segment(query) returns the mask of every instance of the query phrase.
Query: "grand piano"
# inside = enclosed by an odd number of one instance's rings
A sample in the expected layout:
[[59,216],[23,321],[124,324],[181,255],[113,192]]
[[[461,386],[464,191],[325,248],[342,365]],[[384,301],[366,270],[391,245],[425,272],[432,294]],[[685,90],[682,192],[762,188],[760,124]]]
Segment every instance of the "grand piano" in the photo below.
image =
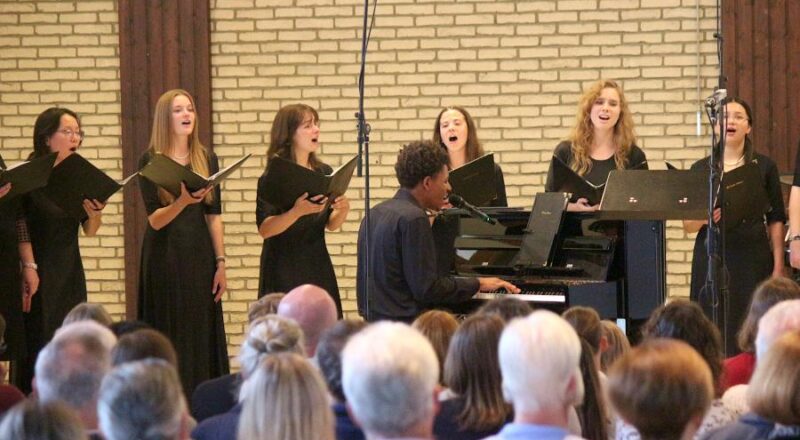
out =
[[502,292],[476,294],[470,302],[453,308],[454,313],[468,314],[488,300],[504,296],[511,296],[528,302],[535,308],[547,308],[559,312],[576,305],[592,307],[605,319],[623,319],[636,322],[646,319],[655,308],[664,303],[666,296],[665,267],[665,230],[663,221],[614,221],[598,219],[596,214],[566,213],[563,223],[555,238],[551,262],[545,266],[523,267],[512,263],[520,248],[523,236],[529,223],[530,211],[510,208],[484,208],[485,212],[498,221],[493,225],[468,216],[463,210],[449,210],[434,226],[439,272],[465,276],[495,276],[508,280],[521,289],[522,293],[513,295]]

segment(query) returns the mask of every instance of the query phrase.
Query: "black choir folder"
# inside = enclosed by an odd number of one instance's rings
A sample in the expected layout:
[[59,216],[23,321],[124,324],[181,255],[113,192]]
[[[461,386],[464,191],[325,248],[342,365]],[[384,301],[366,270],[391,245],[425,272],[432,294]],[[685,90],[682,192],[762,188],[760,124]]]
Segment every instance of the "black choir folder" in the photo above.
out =
[[83,207],[83,199],[95,199],[104,203],[115,193],[131,180],[137,174],[134,174],[119,182],[110,177],[77,153],[73,153],[53,168],[47,185],[43,190],[44,194],[53,202],[73,217],[79,220],[85,219],[87,215]]
[[[586,198],[590,205],[596,205],[601,202],[606,186],[606,182],[597,186],[588,181],[578,174],[559,158],[553,155],[551,166],[553,170],[553,181],[557,192],[566,192],[571,194],[571,200],[576,200],[582,198]],[[628,170],[641,170],[647,168],[647,162],[645,161],[629,167]]]
[[[723,201],[722,210],[725,221],[726,230],[732,229],[742,223],[760,221],[770,208],[769,200],[758,165],[754,161],[725,173],[722,179]],[[706,181],[709,174],[705,173]],[[715,205],[720,204],[717,199]]]
[[208,177],[201,176],[183,165],[162,154],[155,154],[148,163],[139,172],[139,174],[164,189],[175,197],[179,197],[181,193],[181,182],[185,183],[187,188],[191,193],[209,186],[218,185],[234,171],[238,169],[253,154],[248,154],[239,159],[227,167]]
[[52,153],[18,164],[9,168],[0,170],[0,187],[10,182],[12,187],[8,194],[0,199],[0,204],[9,201],[17,196],[24,194],[38,188],[46,186],[51,173],[53,169],[53,165],[57,157],[57,153]]
[[302,194],[307,193],[310,198],[319,195],[328,196],[328,203],[332,203],[335,198],[344,194],[349,186],[357,161],[358,156],[354,156],[330,175],[324,175],[304,167],[292,161],[277,157],[270,159],[266,172],[265,183],[265,198],[267,202],[278,207],[283,210],[288,210],[292,208],[295,202]]
[[493,153],[489,153],[450,171],[449,176],[449,182],[452,188],[452,193],[460,195],[465,200],[471,204],[477,206],[485,206],[497,197],[495,177],[495,171]]
[[527,227],[524,233],[519,251],[512,260],[512,266],[521,268],[544,267],[552,265],[556,248],[556,239],[561,227],[569,200],[563,192],[554,193],[537,193]]

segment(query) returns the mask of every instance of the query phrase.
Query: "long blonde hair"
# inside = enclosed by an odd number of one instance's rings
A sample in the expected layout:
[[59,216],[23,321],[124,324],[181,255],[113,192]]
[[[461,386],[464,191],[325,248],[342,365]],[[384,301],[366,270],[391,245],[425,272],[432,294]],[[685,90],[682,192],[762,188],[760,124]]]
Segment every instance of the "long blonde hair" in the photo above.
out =
[[243,385],[243,406],[240,418],[237,438],[241,440],[306,440],[311,439],[334,440],[334,421],[325,384],[318,371],[302,356],[295,353],[283,352],[266,356],[255,372]]
[[[161,95],[156,104],[151,135],[149,145],[150,154],[163,154],[168,156],[172,154],[173,135],[172,124],[172,102],[176,96],[185,96],[190,100],[192,107],[196,110],[195,100],[187,91],[180,89],[172,89]],[[203,176],[210,176],[209,160],[206,148],[200,143],[198,131],[199,120],[195,116],[195,122],[188,140],[189,144],[190,162],[191,167],[194,172]],[[158,195],[162,204],[166,205],[172,203],[176,197],[159,187]],[[204,203],[209,204],[213,201],[214,191],[210,191],[204,198]]]
[[620,98],[620,113],[618,121],[614,128],[614,142],[616,149],[614,156],[616,168],[622,169],[627,166],[628,155],[632,147],[637,142],[633,127],[633,119],[621,86],[615,81],[601,79],[591,85],[580,98],[575,125],[568,138],[571,143],[572,160],[568,166],[580,175],[585,175],[591,170],[592,162],[590,157],[589,150],[594,140],[594,128],[590,116],[592,107],[604,88],[610,88],[616,90]]

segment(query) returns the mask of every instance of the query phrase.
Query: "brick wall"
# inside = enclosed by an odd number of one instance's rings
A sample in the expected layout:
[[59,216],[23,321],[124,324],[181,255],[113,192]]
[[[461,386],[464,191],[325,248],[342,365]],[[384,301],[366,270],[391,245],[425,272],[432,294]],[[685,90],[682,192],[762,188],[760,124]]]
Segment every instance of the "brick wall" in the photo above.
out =
[[[49,1],[31,1],[1,0],[0,5],[0,152],[8,165],[22,161],[32,150],[33,127],[37,115],[47,108],[55,106],[67,107],[80,114],[86,137],[79,152],[114,178],[121,178],[122,162],[120,144],[120,107],[118,15],[115,0]],[[103,225],[95,237],[81,237],[80,241],[90,301],[104,304],[114,316],[124,316],[124,250],[121,193],[111,198],[103,216]]]
[[[443,105],[464,105],[476,118],[481,139],[503,167],[511,206],[529,206],[534,194],[542,189],[548,161],[555,145],[567,134],[573,122],[577,99],[585,85],[601,77],[620,79],[630,103],[642,147],[655,167],[663,159],[685,168],[703,155],[707,138],[694,135],[699,96],[707,96],[716,79],[714,0],[700,0],[700,34],[696,33],[696,0],[561,0],[557,1],[443,0],[381,0],[367,60],[367,117],[372,126],[371,147],[372,195],[376,202],[391,196],[397,186],[392,169],[398,148],[407,141],[431,137],[434,118]],[[248,302],[256,296],[261,240],[257,234],[254,213],[256,179],[263,171],[270,124],[278,107],[302,101],[319,109],[322,120],[322,159],[335,166],[356,152],[355,112],[363,1],[355,0],[211,0],[214,144],[224,165],[245,153],[256,153],[238,178],[225,181],[223,198],[229,289],[224,307],[232,355],[238,352]],[[116,177],[121,177],[117,9],[115,1],[0,1],[0,152],[12,164],[28,153],[34,117],[51,104],[67,105],[81,113],[87,136],[82,152]],[[123,264],[121,202],[119,194],[110,200],[98,238],[81,239],[91,300],[105,303],[115,314],[123,314]],[[363,212],[363,179],[356,178],[350,193],[352,212],[342,231],[326,235],[348,314],[355,315],[355,235]],[[692,241],[672,222],[668,230],[668,280],[670,296],[687,296]]]

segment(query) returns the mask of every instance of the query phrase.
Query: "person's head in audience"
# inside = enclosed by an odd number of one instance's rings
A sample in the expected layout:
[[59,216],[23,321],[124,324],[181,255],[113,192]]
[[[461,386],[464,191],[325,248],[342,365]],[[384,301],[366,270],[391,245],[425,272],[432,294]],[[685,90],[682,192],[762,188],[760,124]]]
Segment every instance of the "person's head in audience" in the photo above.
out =
[[150,358],[163,359],[178,370],[177,354],[170,340],[160,332],[154,329],[142,329],[123,335],[117,342],[111,353],[113,367],[129,362]]
[[64,404],[58,401],[43,403],[38,402],[34,399],[28,399],[16,405],[5,414],[0,425],[0,438],[19,440],[83,440],[87,438],[85,431],[78,417]]
[[456,394],[466,400],[464,410],[457,416],[460,427],[464,430],[482,431],[501,425],[505,422],[511,411],[503,396],[501,375],[498,358],[498,343],[505,324],[498,315],[488,314],[475,314],[466,319],[456,331],[451,341],[444,366],[444,383]]
[[581,351],[580,366],[584,388],[584,398],[582,404],[576,407],[576,410],[580,421],[582,437],[591,438],[604,439],[608,438],[608,428],[607,424],[604,392],[602,388],[596,363],[596,358],[592,346],[581,336]]
[[315,285],[306,284],[293,289],[280,301],[277,314],[295,321],[304,332],[306,354],[309,358],[314,356],[319,339],[323,333],[333,326],[337,320],[337,311],[335,303],[325,290]]
[[93,430],[97,428],[96,404],[101,382],[106,373],[111,369],[111,351],[115,343],[116,339],[109,329],[93,321],[87,320],[72,323],[62,327],[57,331],[54,337],[39,353],[35,366],[34,387],[41,402],[61,401],[75,412],[87,430]]
[[245,340],[240,350],[239,357],[241,368],[241,374],[245,379],[251,376],[265,356],[282,352],[292,352],[305,355],[304,333],[295,321],[276,315],[268,315],[257,319],[250,324]]
[[782,335],[777,339],[759,362],[747,390],[747,397],[751,410],[762,417],[782,425],[795,426],[800,426],[800,331],[792,331]]
[[331,440],[335,439],[333,414],[328,405],[328,398],[325,385],[319,373],[303,355],[294,353],[278,353],[265,357],[252,376],[243,384],[242,391],[244,402],[238,428],[238,440],[269,440],[273,439],[290,440]]
[[173,366],[160,359],[148,359],[123,364],[115,368],[103,379],[98,406],[101,430],[106,440],[152,439],[165,440],[188,439],[188,415],[186,403],[178,374]]
[[788,278],[782,277],[771,277],[761,283],[757,286],[748,310],[748,313],[737,335],[737,339],[738,347],[744,352],[755,353],[755,340],[758,333],[758,322],[765,313],[776,304],[782,301],[796,299],[800,299],[800,286],[794,281]]
[[432,141],[412,141],[401,149],[398,155],[395,170],[396,176],[402,188],[409,190],[418,203],[425,209],[438,211],[444,206],[445,200],[451,189],[449,182],[449,173],[448,169],[449,157],[446,151]]
[[609,398],[618,415],[638,430],[643,440],[655,439],[664,440],[692,439],[711,403],[714,392],[711,372],[706,362],[692,347],[682,341],[674,339],[650,339],[643,342],[618,360],[611,368],[609,374]]
[[136,320],[125,320],[112,323],[109,327],[118,339],[125,334],[133,332],[141,329],[145,329],[152,328],[150,325],[142,321]]
[[788,300],[779,303],[769,309],[759,321],[758,326],[758,332],[755,343],[756,349],[756,359],[762,358],[775,340],[785,333],[792,331],[800,331],[800,300]]
[[323,334],[317,349],[316,358],[319,369],[322,374],[330,393],[337,402],[345,402],[346,400],[342,386],[342,352],[348,340],[354,335],[366,327],[366,322],[353,320],[343,320],[336,323],[330,330]]
[[63,320],[62,325],[66,325],[75,322],[85,320],[92,320],[106,327],[110,327],[113,321],[110,315],[101,304],[82,302],[71,309]]
[[707,363],[711,371],[716,397],[720,394],[724,355],[722,347],[721,336],[719,330],[706,316],[698,304],[687,300],[675,300],[654,310],[642,329],[644,339],[655,338],[667,338],[680,340],[690,345]]
[[265,295],[250,305],[248,311],[248,322],[252,323],[254,321],[258,318],[271,314],[277,314],[278,308],[280,302],[286,294],[281,292],[273,292]]
[[518,318],[508,324],[502,334],[499,345],[499,359],[503,382],[504,397],[514,406],[515,423],[559,426],[566,429],[569,408],[580,404],[583,400],[584,388],[579,365],[581,352],[580,341],[573,328],[561,317],[549,311],[538,309],[525,318]]
[[509,322],[515,318],[524,317],[530,314],[533,310],[527,302],[508,296],[494,299],[481,306],[477,312],[480,314],[493,314],[498,316],[506,322]]
[[600,368],[600,355],[608,348],[608,341],[605,335],[599,314],[592,308],[581,306],[572,306],[561,315],[573,328],[579,336],[588,342],[596,363],[596,368]]
[[440,367],[440,382],[442,381],[443,371],[450,341],[459,325],[455,317],[449,312],[438,310],[429,310],[416,318],[412,323],[412,327],[418,330],[428,339],[435,351]]
[[406,324],[390,322],[380,322],[371,325],[349,339],[343,352],[343,387],[352,416],[368,437],[386,439],[412,437],[431,438],[434,418],[438,405],[436,393],[439,367],[435,352],[425,337]]
[[631,347],[630,343],[627,337],[620,327],[615,322],[608,320],[603,320],[602,323],[604,330],[604,334],[608,342],[608,347],[601,355],[601,370],[606,374],[614,361],[629,351]]

